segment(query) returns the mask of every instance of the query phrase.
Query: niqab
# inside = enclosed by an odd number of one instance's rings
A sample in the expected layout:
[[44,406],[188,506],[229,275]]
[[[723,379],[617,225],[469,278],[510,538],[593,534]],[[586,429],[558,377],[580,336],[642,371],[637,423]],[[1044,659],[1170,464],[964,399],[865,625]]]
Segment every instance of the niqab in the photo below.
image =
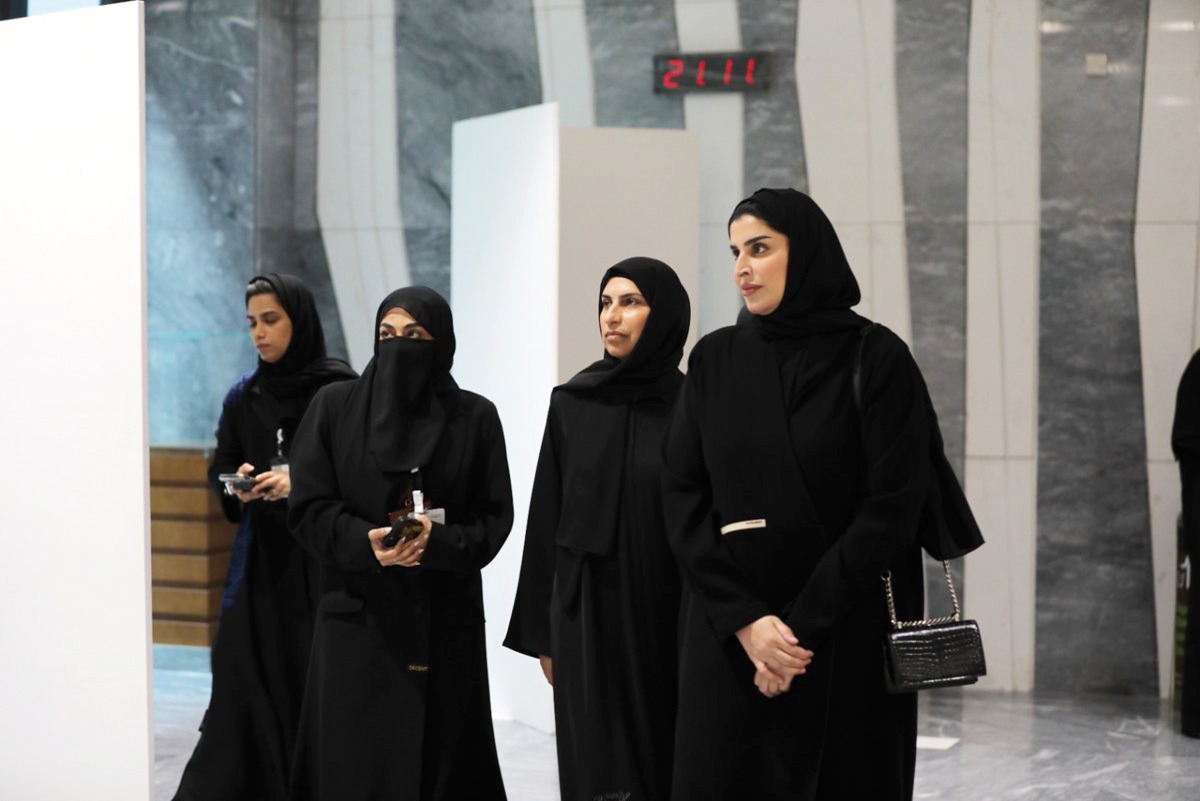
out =
[[[572,453],[583,457],[572,465],[570,485],[566,487],[559,533],[559,543],[575,550],[603,555],[610,553],[619,525],[631,407],[636,403],[658,399],[673,399],[684,379],[678,368],[689,330],[691,310],[688,296],[675,272],[665,262],[637,256],[613,265],[602,277],[598,298],[612,277],[624,277],[635,284],[650,308],[645,326],[633,350],[623,361],[606,354],[555,390],[598,400],[597,419],[590,425],[581,421],[571,427]],[[598,299],[597,316],[602,306]]]
[[[380,305],[375,318],[376,339],[373,358],[364,371],[352,407],[361,411],[369,422],[368,450],[383,472],[397,475],[428,464],[442,433],[458,387],[450,373],[456,346],[451,309],[444,298],[434,290],[426,287],[408,287],[391,292]],[[398,336],[380,341],[376,332],[389,310],[402,308],[431,334],[433,340],[419,340]]]

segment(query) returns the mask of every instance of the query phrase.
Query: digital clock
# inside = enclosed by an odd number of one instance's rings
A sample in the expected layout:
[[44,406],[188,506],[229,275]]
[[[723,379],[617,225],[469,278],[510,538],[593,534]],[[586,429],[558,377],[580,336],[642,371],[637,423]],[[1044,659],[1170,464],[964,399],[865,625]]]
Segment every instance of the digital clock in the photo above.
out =
[[718,53],[662,54],[654,56],[654,89],[655,93],[672,94],[686,92],[740,92],[761,91],[768,88],[770,75],[770,60],[768,52],[716,52]]

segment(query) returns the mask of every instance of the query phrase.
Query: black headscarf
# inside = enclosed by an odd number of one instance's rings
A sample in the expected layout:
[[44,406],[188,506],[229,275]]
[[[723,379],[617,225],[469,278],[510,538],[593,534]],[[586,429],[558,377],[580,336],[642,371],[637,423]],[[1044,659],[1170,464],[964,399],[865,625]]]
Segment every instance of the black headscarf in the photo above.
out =
[[637,343],[627,358],[621,361],[605,352],[603,357],[575,375],[560,389],[581,394],[593,392],[608,397],[627,399],[660,396],[666,391],[674,392],[678,385],[679,366],[690,326],[690,303],[686,292],[673,269],[659,260],[643,257],[634,257],[622,261],[608,269],[600,281],[597,313],[603,308],[599,296],[612,278],[623,277],[634,283],[650,307],[650,313]]
[[1191,359],[1184,372],[1178,389],[1172,435],[1172,447],[1177,460],[1200,463],[1200,350]]
[[784,296],[779,306],[768,315],[739,314],[738,325],[755,325],[768,340],[789,339],[808,335],[860,329],[870,322],[849,310],[861,301],[861,293],[833,226],[819,206],[808,196],[793,189],[773,189],[763,188],[739,203],[731,216],[729,223],[745,214],[751,214],[788,238],[789,252]]
[[[450,373],[456,346],[451,308],[441,295],[428,287],[409,287],[392,292],[381,303],[376,313],[374,356],[364,371],[360,385],[366,389],[364,396],[368,426],[368,449],[384,473],[401,473],[428,464],[444,428],[450,406],[458,388]],[[433,341],[411,339],[399,336],[381,342],[376,334],[386,313],[395,308],[402,308],[431,334]]]
[[259,357],[255,382],[269,395],[282,402],[298,398],[306,402],[316,388],[332,381],[353,378],[355,374],[344,361],[327,357],[323,329],[312,293],[299,278],[287,274],[272,273],[255,276],[250,282],[264,281],[269,285],[292,323],[292,338],[282,358],[272,364]]
[[569,472],[557,535],[558,543],[577,551],[603,555],[611,552],[620,520],[630,433],[631,410],[638,402],[672,403],[684,379],[678,368],[690,326],[690,304],[686,291],[673,270],[661,260],[639,257],[624,260],[606,271],[600,283],[599,296],[612,277],[623,277],[633,282],[651,307],[645,326],[631,353],[622,361],[607,354],[555,390],[596,401],[575,409],[579,416],[563,420],[572,438],[564,462]]

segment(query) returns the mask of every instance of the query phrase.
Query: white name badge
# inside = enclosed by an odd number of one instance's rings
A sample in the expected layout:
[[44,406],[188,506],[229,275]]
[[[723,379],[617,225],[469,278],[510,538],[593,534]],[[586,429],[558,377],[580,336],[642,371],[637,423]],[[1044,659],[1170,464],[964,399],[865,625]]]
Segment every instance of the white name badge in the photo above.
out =
[[768,525],[766,519],[751,519],[728,524],[720,528],[720,534],[725,535],[740,531],[765,528]]

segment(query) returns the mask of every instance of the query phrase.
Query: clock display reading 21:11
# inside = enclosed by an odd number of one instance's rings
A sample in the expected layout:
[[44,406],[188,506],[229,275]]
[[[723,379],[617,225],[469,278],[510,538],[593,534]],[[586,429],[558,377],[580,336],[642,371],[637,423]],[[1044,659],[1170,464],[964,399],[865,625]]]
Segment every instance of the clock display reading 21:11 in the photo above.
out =
[[769,54],[765,52],[723,52],[719,53],[661,54],[654,56],[654,89],[656,93],[673,94],[685,92],[741,92],[762,91],[769,88],[770,70]]

